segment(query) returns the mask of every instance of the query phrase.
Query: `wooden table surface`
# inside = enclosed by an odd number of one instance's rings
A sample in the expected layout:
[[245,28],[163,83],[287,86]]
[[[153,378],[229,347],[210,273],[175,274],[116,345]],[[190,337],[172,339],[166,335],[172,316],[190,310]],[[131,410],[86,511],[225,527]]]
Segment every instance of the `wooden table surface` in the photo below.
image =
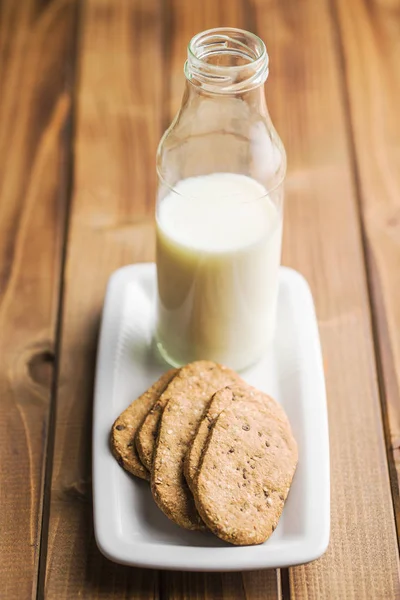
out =
[[[400,597],[398,561],[400,452],[400,6],[399,0],[4,0],[0,1],[0,592],[1,600],[50,599],[280,599],[386,600]],[[93,378],[99,321],[107,278],[120,265],[154,259],[155,150],[160,137],[179,105],[184,81],[182,69],[188,40],[198,31],[220,25],[244,27],[257,33],[266,41],[272,64],[266,90],[271,115],[288,152],[283,262],[306,275],[315,298],[325,363],[331,439],[332,529],[330,548],[321,560],[291,569],[228,574],[171,573],[129,568],[110,563],[98,551],[93,535],[90,455]]]

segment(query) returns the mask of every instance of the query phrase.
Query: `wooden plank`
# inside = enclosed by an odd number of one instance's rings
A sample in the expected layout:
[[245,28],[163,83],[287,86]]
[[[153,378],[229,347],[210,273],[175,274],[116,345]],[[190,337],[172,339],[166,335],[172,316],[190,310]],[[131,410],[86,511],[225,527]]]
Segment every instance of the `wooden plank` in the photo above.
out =
[[[329,550],[322,559],[309,565],[292,569],[290,578],[291,598],[324,599],[396,598],[400,594],[396,538],[382,427],[359,219],[342,90],[341,67],[329,2],[305,0],[300,6],[293,0],[267,2],[256,0],[254,20],[259,34],[266,40],[271,59],[270,83],[267,87],[267,97],[273,118],[287,148],[289,169],[287,183],[284,254],[284,262],[297,268],[308,278],[315,298],[325,360],[329,408],[332,481],[332,534]],[[342,2],[344,11],[353,3]],[[367,69],[369,65],[363,63],[357,67]]]
[[399,5],[384,4],[375,0],[371,2],[357,0],[351,3],[339,1],[335,3],[337,9],[349,102],[351,126],[358,168],[360,201],[366,238],[366,246],[375,321],[382,378],[383,408],[388,454],[393,477],[392,489],[397,516],[397,529],[400,537],[400,502],[399,497],[400,475],[400,207],[399,187],[400,183],[400,74],[398,65],[400,58],[400,39],[398,33],[400,25]]
[[[105,598],[119,597],[123,592],[130,597],[152,597],[157,594],[159,580],[156,573],[112,565],[99,554],[93,538],[90,493],[90,471],[89,454],[91,418],[92,379],[98,322],[107,278],[114,269],[126,263],[153,259],[153,214],[155,191],[154,163],[156,146],[161,134],[160,121],[165,122],[165,108],[162,101],[170,96],[168,63],[162,80],[163,62],[159,59],[170,51],[168,39],[164,31],[165,46],[161,49],[161,15],[157,2],[133,1],[111,2],[88,0],[82,25],[81,74],[78,101],[74,203],[71,217],[60,379],[57,416],[57,431],[54,458],[46,586],[46,598],[70,598],[100,594]],[[228,590],[231,598],[277,598],[276,573],[264,572],[250,581],[248,574],[222,575],[162,574],[163,589],[170,590],[171,597],[194,597],[203,592],[208,598],[215,598],[215,591]],[[178,67],[182,86],[184,79],[182,71],[187,39],[179,50],[183,54]],[[182,4],[180,13],[174,15],[178,23],[188,7]],[[205,24],[200,23],[187,33],[188,38]],[[213,14],[212,2],[206,4],[207,15]],[[151,78],[148,74],[149,63],[152,67]]]
[[2,598],[29,598],[36,594],[42,511],[41,501],[55,351],[55,344],[66,200],[65,186],[69,167],[68,130],[71,114],[71,82],[74,41],[72,33],[75,20],[75,2],[49,2],[4,0],[0,5],[0,294],[0,478],[0,574]]
[[229,600],[271,600],[280,598],[280,577],[279,570],[265,570],[260,571],[237,573],[217,573],[165,572],[161,573],[161,583],[162,595],[170,600],[187,600],[191,599],[202,600],[214,600],[218,598],[229,598]]
[[[168,29],[170,33],[165,40],[164,54],[167,58],[164,68],[167,108],[164,120],[164,127],[168,126],[180,106],[185,80],[182,70],[187,56],[187,46],[191,38],[201,31],[221,26],[234,27],[249,29],[251,25],[248,19],[250,14],[243,0],[232,0],[228,3],[221,0],[206,0],[196,4],[196,10],[193,10],[193,5],[185,0],[168,0]],[[223,597],[233,600],[274,600],[280,593],[280,576],[274,569],[249,573],[224,575],[219,574],[181,573],[170,572],[163,574],[163,591],[167,597],[176,600],[195,598],[212,600]]]
[[71,213],[66,273],[60,372],[58,387],[56,430],[51,497],[46,577],[44,595],[46,599],[107,598],[158,598],[158,572],[127,568],[112,563],[104,558],[97,549],[93,534],[91,492],[91,434],[92,388],[99,319],[107,280],[112,271],[124,264],[153,259],[153,215],[156,183],[154,161],[157,144],[161,134],[162,89],[161,72],[161,19],[158,0],[87,0],[81,17],[80,64],[80,79],[77,91],[77,108],[73,205]]
[[232,600],[267,600],[278,597],[278,590],[280,585],[279,576],[279,571],[255,571],[240,573],[196,573],[162,572],[161,577],[161,585],[163,597],[173,600],[187,600],[192,598],[198,600],[213,600],[225,598]]

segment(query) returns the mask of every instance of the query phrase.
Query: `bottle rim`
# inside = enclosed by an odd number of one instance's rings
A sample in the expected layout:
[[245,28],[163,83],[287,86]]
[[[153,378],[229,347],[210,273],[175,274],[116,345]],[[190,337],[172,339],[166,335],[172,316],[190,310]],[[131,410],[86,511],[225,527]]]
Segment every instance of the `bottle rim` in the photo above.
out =
[[[184,69],[185,76],[190,83],[210,93],[225,94],[242,93],[260,86],[266,81],[269,71],[269,59],[265,44],[256,34],[242,29],[227,27],[219,27],[200,32],[191,39],[188,45],[188,56]],[[231,63],[237,60],[239,64],[215,64],[209,61],[217,56],[223,58],[229,57]]]

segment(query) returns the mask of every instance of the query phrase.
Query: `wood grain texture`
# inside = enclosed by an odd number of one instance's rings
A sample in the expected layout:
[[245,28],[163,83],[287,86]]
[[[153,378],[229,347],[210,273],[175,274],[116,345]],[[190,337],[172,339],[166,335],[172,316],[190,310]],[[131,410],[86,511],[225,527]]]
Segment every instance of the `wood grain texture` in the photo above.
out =
[[241,573],[198,573],[162,572],[160,583],[163,598],[170,600],[187,600],[191,599],[202,600],[268,600],[281,597],[277,595],[280,588],[279,571],[256,571]]
[[212,574],[157,573],[114,565],[100,555],[93,538],[90,487],[90,464],[92,385],[99,318],[107,278],[114,269],[126,263],[153,259],[153,212],[155,193],[154,159],[157,141],[179,104],[183,82],[182,68],[187,41],[199,30],[218,25],[236,25],[256,30],[267,42],[271,58],[271,75],[267,90],[272,117],[288,149],[290,168],[288,172],[284,260],[307,275],[316,300],[327,372],[332,458],[332,540],[329,551],[320,561],[290,571],[290,598],[325,599],[395,598],[399,593],[397,549],[384,444],[356,193],[347,126],[336,23],[327,0],[296,2],[292,0],[207,1],[195,5],[183,0],[86,0],[81,16],[80,75],[77,99],[74,190],[68,245],[64,310],[45,589],[47,599],[104,598],[226,598],[254,600],[280,597],[280,573]]
[[161,19],[158,0],[87,0],[81,15],[81,32],[79,61],[80,77],[76,103],[75,176],[65,277],[65,291],[52,484],[45,588],[44,593],[46,600],[86,598],[152,598],[158,596],[158,576],[156,572],[127,568],[113,564],[101,555],[94,540],[91,495],[91,439],[92,387],[99,320],[107,280],[112,271],[124,264],[153,259],[153,215],[155,195],[154,155],[161,132]]
[[306,1],[300,4],[291,0],[266,2],[257,0],[253,4],[257,32],[266,40],[271,59],[270,82],[267,86],[267,98],[273,119],[287,148],[289,169],[287,179],[284,248],[284,262],[302,271],[311,285],[315,300],[325,361],[329,410],[332,484],[332,532],[329,550],[323,558],[309,565],[291,569],[290,588],[292,599],[371,599],[394,598],[400,595],[396,539],[380,408],[356,193],[352,171],[353,167],[349,146],[345,108],[335,27],[329,3]]
[[351,3],[336,1],[335,5],[340,29],[350,116],[351,131],[354,142],[359,181],[359,191],[363,222],[365,230],[367,256],[382,377],[383,410],[387,433],[388,457],[393,470],[393,494],[397,515],[397,529],[400,537],[400,504],[399,495],[400,473],[400,193],[400,73],[399,69],[400,53],[400,4],[375,1],[356,0]]
[[36,589],[41,527],[43,474],[47,442],[51,389],[52,385],[66,200],[65,188],[67,179],[69,159],[66,142],[71,112],[71,88],[75,11],[75,2],[50,1],[45,4],[34,0],[23,2],[4,0],[0,5],[0,335],[0,562],[1,598],[7,599],[36,597]]

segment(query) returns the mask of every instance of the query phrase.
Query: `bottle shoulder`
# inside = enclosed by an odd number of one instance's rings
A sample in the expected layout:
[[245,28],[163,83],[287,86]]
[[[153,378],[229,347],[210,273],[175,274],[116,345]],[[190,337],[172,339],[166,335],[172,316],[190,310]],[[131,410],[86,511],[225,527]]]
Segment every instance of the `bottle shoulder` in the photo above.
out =
[[282,142],[272,122],[264,102],[252,103],[240,97],[199,97],[183,103],[175,118],[161,139],[157,153],[157,168],[159,175],[172,186],[179,179],[198,174],[229,171],[247,174],[259,181],[268,189],[275,188],[284,178],[286,171],[286,153]]

